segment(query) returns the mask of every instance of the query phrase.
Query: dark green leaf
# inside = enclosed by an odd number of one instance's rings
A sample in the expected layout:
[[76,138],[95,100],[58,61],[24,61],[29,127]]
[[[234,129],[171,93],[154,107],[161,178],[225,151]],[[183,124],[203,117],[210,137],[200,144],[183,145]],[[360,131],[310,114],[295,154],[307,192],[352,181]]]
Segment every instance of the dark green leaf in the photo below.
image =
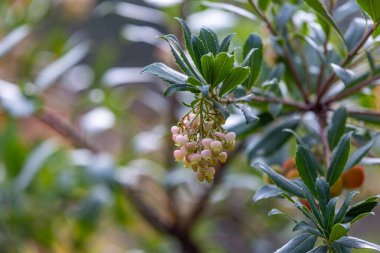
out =
[[371,17],[374,22],[376,22],[380,21],[380,2],[377,0],[356,0],[362,9],[363,10]]
[[323,225],[323,221],[321,213],[319,208],[311,192],[304,183],[302,186],[305,197],[309,204],[313,213],[319,224]]
[[315,161],[311,155],[309,150],[304,147],[300,145],[297,146],[296,161],[296,166],[301,178],[304,182],[305,184],[315,197],[316,195],[317,197],[316,183],[316,179],[318,175],[317,173],[319,165],[317,161]]
[[[248,60],[245,60],[244,66],[249,66],[251,70],[250,74],[248,78],[243,85],[247,87],[247,89],[251,89],[254,84],[259,76],[261,69],[263,58],[263,44],[261,39],[259,35],[253,33],[251,34],[250,34],[245,43],[243,50],[243,56]],[[257,49],[253,51],[252,52],[253,49]]]
[[216,55],[218,51],[219,47],[219,44],[217,36],[211,29],[204,27],[205,28],[201,28],[200,33],[199,35],[207,52],[211,52],[214,55]]
[[219,48],[218,53],[224,52],[228,53],[231,41],[233,37],[236,33],[231,33],[233,34],[230,34],[224,38]]
[[324,227],[329,231],[331,231],[332,227],[334,223],[335,217],[335,212],[336,204],[338,200],[337,196],[336,198],[333,198],[329,201],[327,206],[326,209],[324,217]]
[[312,249],[313,249],[315,243],[317,238],[316,236],[308,234],[302,234],[298,236],[289,241],[288,243],[281,248],[274,252],[277,253],[304,253]]
[[200,71],[202,70],[201,59],[203,55],[207,54],[207,53],[202,41],[196,36],[192,34],[191,39],[194,56],[194,58],[193,60],[196,66]]
[[323,215],[324,214],[326,210],[326,207],[330,199],[330,188],[326,181],[324,179],[320,178],[318,178],[316,182],[317,190],[317,195],[320,208],[320,209]]
[[224,117],[226,119],[228,118],[230,114],[228,110],[221,104],[215,101],[213,101],[213,107],[219,111]]
[[268,214],[268,216],[280,215],[285,217],[296,223],[298,222],[296,221],[288,215],[285,213],[279,210],[274,208],[274,209],[271,210]]
[[334,243],[332,244],[334,252],[335,253],[350,253],[353,251],[349,248],[347,248],[339,244]]
[[380,251],[380,246],[366,241],[358,238],[347,236],[348,237],[343,237],[334,242],[337,244],[339,244],[345,247],[351,248],[366,249],[372,249],[378,251]]
[[217,55],[214,63],[212,75],[211,82],[212,87],[215,87],[222,82],[233,68],[234,64],[234,56],[224,52],[222,52]]
[[246,124],[248,124],[256,122],[260,120],[259,117],[256,116],[249,107],[247,108],[248,107],[244,107],[240,108],[243,113],[244,116],[246,120]]
[[193,93],[199,93],[199,90],[194,87],[194,86],[186,84],[176,84],[169,86],[164,92],[164,96],[168,96],[178,91],[189,91]]
[[254,168],[259,169],[266,173],[277,186],[283,190],[293,195],[300,197],[304,197],[304,194],[302,189],[294,183],[276,172],[268,166],[262,163],[255,163],[251,166]]
[[153,74],[170,84],[182,84],[186,83],[187,79],[187,77],[181,73],[173,69],[162,63],[154,63],[152,64],[147,66],[140,72],[143,73],[148,73]]
[[332,160],[329,166],[326,179],[330,186],[333,186],[337,180],[338,180],[342,173],[348,159],[349,152],[350,148],[350,138],[352,133],[350,132],[349,132],[342,137],[334,151],[332,156]]
[[364,201],[360,202],[356,204],[349,208],[343,220],[343,223],[350,222],[356,218],[360,215],[364,213],[368,213],[372,211],[378,204],[377,199],[373,200],[371,198]]
[[318,247],[313,249],[313,250],[306,252],[309,253],[327,253],[328,251],[328,246],[326,245],[322,245]]
[[265,156],[270,155],[280,149],[282,145],[286,143],[292,135],[288,132],[282,131],[285,129],[290,129],[295,130],[299,124],[299,119],[290,119],[285,121],[273,128],[266,132],[260,140],[254,145],[250,148],[248,156],[250,161],[257,156]]
[[258,6],[263,12],[267,11],[267,10],[269,7],[271,3],[271,1],[269,0],[258,0]]
[[332,63],[331,66],[336,75],[342,80],[345,85],[349,84],[350,82],[354,80],[355,76],[354,72],[352,70],[346,69],[343,68],[338,65]]
[[202,56],[201,58],[202,72],[203,76],[208,83],[211,84],[213,74],[213,70],[215,61],[215,59],[212,53],[208,53],[208,54]]
[[281,191],[277,186],[271,185],[264,185],[257,190],[253,198],[253,201],[256,202],[260,200],[262,200],[272,198],[277,198],[281,197],[282,193],[282,189]]
[[361,161],[362,159],[369,151],[375,143],[377,138],[377,136],[374,136],[369,142],[358,149],[351,155],[345,167],[344,172],[353,167]]
[[323,233],[322,235],[316,228],[309,224],[304,221],[301,221],[296,224],[293,229],[293,232],[298,231],[307,232],[314,235],[321,237],[323,237]]
[[351,201],[356,194],[358,194],[358,191],[352,191],[354,192],[350,192],[346,197],[337,214],[336,215],[334,223],[340,223],[343,219],[347,212],[349,208],[349,205]]
[[354,219],[351,221],[350,220],[350,224],[352,224],[360,220],[365,218],[366,217],[370,215],[375,215],[375,213],[373,212],[369,212],[367,213],[363,213],[359,215]]
[[237,67],[228,73],[228,74],[220,89],[219,94],[220,97],[228,93],[244,82],[247,78],[250,72],[250,68],[248,67]]
[[329,145],[331,150],[333,150],[343,135],[345,131],[347,115],[347,112],[345,108],[339,108],[339,109],[335,111],[331,121],[330,127],[328,129],[327,134]]
[[375,61],[370,51],[368,50],[366,50],[366,55],[369,65],[369,66],[371,70],[372,74],[375,74],[376,66]]
[[195,62],[195,56],[192,44],[192,35],[190,30],[186,23],[183,19],[176,17],[178,18],[175,18],[180,24],[182,28],[183,32],[184,39],[186,48],[194,62]]
[[338,223],[333,226],[330,234],[329,241],[331,243],[346,235],[350,229],[350,225],[348,224],[344,224]]
[[366,30],[367,23],[364,19],[354,18],[350,23],[344,35],[347,44],[348,50],[352,51],[362,38]]

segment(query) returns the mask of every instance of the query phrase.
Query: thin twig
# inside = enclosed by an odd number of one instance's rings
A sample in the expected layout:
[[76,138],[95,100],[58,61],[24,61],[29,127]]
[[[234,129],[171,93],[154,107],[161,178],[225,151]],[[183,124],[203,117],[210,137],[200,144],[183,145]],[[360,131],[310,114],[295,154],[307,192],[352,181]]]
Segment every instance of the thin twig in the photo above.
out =
[[354,116],[372,116],[379,117],[380,120],[380,111],[363,110],[359,110],[351,109],[346,111],[349,113],[347,114]]

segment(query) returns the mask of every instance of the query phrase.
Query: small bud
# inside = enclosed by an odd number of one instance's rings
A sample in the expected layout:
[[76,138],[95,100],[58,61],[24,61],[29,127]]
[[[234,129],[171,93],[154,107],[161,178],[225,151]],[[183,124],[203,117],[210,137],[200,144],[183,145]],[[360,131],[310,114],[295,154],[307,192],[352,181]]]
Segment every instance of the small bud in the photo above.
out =
[[172,137],[173,142],[177,143],[176,142],[176,138],[178,137],[178,134],[173,134]]
[[183,146],[189,141],[187,137],[183,135],[179,135],[176,137],[176,141],[175,141],[177,145],[181,147]]
[[184,167],[186,168],[190,168],[191,166],[191,165],[187,158],[186,159],[186,155],[183,159]]
[[211,150],[209,149],[204,149],[206,150],[202,150],[201,155],[203,159],[207,161],[211,160],[213,154]]
[[199,170],[197,173],[197,177],[200,182],[203,182],[205,178],[205,173],[204,172]]
[[185,144],[185,148],[190,152],[194,151],[196,147],[196,143],[194,142],[188,142]]
[[221,163],[225,163],[227,161],[228,155],[226,152],[221,152],[220,154],[219,152],[218,158]]
[[234,132],[231,132],[227,133],[224,137],[224,138],[226,141],[226,142],[230,143],[234,142],[236,138],[236,134]]
[[180,129],[178,128],[180,127],[174,126],[171,127],[171,132],[173,135],[178,134]]
[[215,173],[215,168],[213,167],[207,167],[204,172],[206,177],[210,179],[212,179],[214,177]]
[[190,122],[190,121],[186,119],[182,122],[187,126],[188,126]]
[[225,138],[225,134],[220,132],[215,132],[214,135],[215,136],[220,139],[224,139]]
[[190,163],[193,164],[200,162],[202,157],[201,156],[201,155],[197,153],[192,153],[194,154],[189,154],[187,157]]
[[180,150],[184,156],[188,154],[189,153],[187,149],[186,150],[185,146],[182,146],[180,149]]
[[173,155],[176,161],[182,161],[184,157],[184,154],[179,150],[175,150],[173,153]]
[[219,141],[212,141],[210,145],[211,149],[216,152],[220,152],[222,150],[223,146],[221,142]]
[[204,140],[203,138],[201,142],[204,147],[209,148],[211,143],[213,140],[209,138],[205,138]]

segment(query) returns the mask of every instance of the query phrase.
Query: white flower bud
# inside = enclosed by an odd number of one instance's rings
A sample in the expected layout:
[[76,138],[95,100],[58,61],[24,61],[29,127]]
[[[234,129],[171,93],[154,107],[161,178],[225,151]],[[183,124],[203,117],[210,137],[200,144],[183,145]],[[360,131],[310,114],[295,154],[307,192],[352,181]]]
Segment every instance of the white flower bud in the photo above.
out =
[[178,135],[176,138],[176,144],[181,147],[183,146],[189,141],[187,137],[183,135]]
[[183,154],[184,156],[188,154],[188,150],[184,147],[186,146],[182,146],[180,149],[180,150]]
[[200,162],[202,158],[200,154],[196,153],[192,153],[194,154],[189,154],[187,157],[190,163],[193,164]]
[[209,138],[205,138],[204,140],[203,138],[201,142],[203,146],[209,148],[211,143],[213,140]]
[[230,132],[226,134],[224,138],[226,141],[227,142],[232,143],[230,142],[234,142],[236,138],[236,134],[234,132]]
[[206,168],[204,172],[206,177],[210,179],[212,179],[214,177],[215,173],[215,168],[213,167],[210,167]]
[[219,152],[218,158],[221,163],[225,163],[227,161],[228,155],[226,152],[221,152],[220,154]]
[[196,143],[194,142],[187,142],[185,145],[186,149],[190,152],[194,151],[196,147]]
[[223,147],[222,142],[218,141],[212,141],[210,144],[211,149],[216,152],[220,152],[221,151]]
[[175,150],[173,153],[173,155],[176,161],[182,161],[184,157],[184,154],[179,150]]
[[204,149],[206,150],[202,150],[201,153],[202,158],[207,161],[211,160],[212,156],[213,155],[211,150],[209,149]]
[[179,134],[173,134],[172,137],[173,142],[177,143],[176,142],[176,139],[178,135]]
[[179,128],[178,126],[172,126],[171,128],[171,132],[173,135],[178,134],[180,129]]
[[224,133],[219,132],[215,132],[214,135],[215,136],[218,138],[223,139],[224,139],[225,135]]

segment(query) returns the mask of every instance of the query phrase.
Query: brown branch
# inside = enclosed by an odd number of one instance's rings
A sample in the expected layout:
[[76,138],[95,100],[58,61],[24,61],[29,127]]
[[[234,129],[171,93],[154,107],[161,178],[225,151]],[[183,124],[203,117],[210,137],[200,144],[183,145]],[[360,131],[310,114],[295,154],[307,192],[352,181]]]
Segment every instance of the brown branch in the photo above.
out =
[[76,129],[54,114],[46,110],[44,110],[36,115],[35,114],[36,119],[40,120],[43,123],[51,128],[63,137],[70,141],[74,147],[81,148],[85,148],[90,150],[96,153],[99,152],[98,148],[97,148],[92,144],[87,141],[83,135],[79,134],[79,130]]
[[356,92],[359,91],[365,87],[376,81],[380,79],[380,75],[376,75],[371,78],[364,81],[354,86],[349,88],[334,96],[328,99],[325,103],[325,104],[329,104],[338,100],[340,100],[349,96],[350,96]]
[[361,116],[375,116],[380,118],[380,111],[361,110],[357,110],[351,109],[346,111],[349,113],[347,114],[354,116],[360,115]]
[[[369,29],[367,31],[360,40],[357,44],[347,55],[342,61],[340,64],[341,67],[344,67],[352,61],[352,60],[363,46],[368,39],[376,29],[379,25],[380,23],[376,23]],[[334,82],[336,77],[336,73],[332,73],[331,75],[319,91],[317,99],[319,103],[320,99],[321,100],[324,95],[329,89]]]

